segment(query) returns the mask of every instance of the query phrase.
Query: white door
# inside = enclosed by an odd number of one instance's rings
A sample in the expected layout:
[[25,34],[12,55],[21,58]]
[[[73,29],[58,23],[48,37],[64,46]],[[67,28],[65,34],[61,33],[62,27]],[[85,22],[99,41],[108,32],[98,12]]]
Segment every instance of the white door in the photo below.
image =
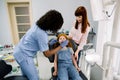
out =
[[21,38],[26,32],[30,27],[31,25],[30,12],[29,3],[10,3],[8,4],[8,8],[10,19],[11,29],[13,41],[14,44],[17,44]]

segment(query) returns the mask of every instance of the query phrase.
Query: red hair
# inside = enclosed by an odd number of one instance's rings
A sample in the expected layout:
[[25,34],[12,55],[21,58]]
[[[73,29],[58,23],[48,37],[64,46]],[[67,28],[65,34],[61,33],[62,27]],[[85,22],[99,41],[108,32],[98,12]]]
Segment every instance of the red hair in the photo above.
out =
[[[63,36],[67,39],[65,40],[69,40],[67,47],[72,47],[72,45],[66,34],[62,33],[58,35],[57,40],[59,40],[60,37]],[[54,48],[58,47],[60,44],[58,41],[56,44],[54,44]]]
[[[89,21],[88,23],[87,12],[85,8],[86,7],[81,6],[77,8],[74,14],[76,15],[74,16],[82,16],[82,26],[81,33],[85,33],[86,31],[87,26],[89,25],[90,27]],[[75,29],[78,29],[78,21],[76,21],[75,25]]]

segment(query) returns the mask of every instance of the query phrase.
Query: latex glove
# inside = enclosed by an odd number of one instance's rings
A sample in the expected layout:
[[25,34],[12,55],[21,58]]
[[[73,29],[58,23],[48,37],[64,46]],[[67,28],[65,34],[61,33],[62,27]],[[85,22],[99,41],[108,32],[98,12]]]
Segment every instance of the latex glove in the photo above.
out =
[[49,43],[51,45],[52,45],[57,42],[57,39],[54,38],[50,40]]
[[68,42],[70,41],[66,40],[65,41],[60,44],[60,45],[62,48],[66,46],[67,44],[68,46]]

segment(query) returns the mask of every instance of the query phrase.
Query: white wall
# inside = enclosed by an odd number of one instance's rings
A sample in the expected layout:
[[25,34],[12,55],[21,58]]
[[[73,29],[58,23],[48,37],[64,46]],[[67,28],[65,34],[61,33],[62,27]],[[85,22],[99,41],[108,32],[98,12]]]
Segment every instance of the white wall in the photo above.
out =
[[74,12],[78,6],[82,5],[86,7],[88,12],[88,18],[90,22],[92,27],[94,27],[97,25],[93,23],[96,23],[94,22],[93,21],[91,14],[92,15],[91,13],[91,9],[89,0],[51,0],[53,1],[49,0],[51,1],[47,0],[32,0],[32,6],[33,16],[33,20],[34,22],[46,12],[51,9],[55,9],[61,12],[63,16],[64,20],[63,28],[66,30],[68,30],[72,27],[73,23],[73,22],[75,19]]
[[[114,21],[112,34],[111,41],[118,43],[120,43],[120,14],[119,16],[120,12],[120,4],[119,6],[120,0],[118,0],[116,9],[115,14],[115,16]],[[119,60],[120,54],[120,49],[113,49],[111,48],[110,52],[113,56],[113,66],[112,66],[115,72],[120,73],[119,69],[120,63],[120,58]]]
[[8,17],[7,6],[6,8],[5,0],[0,0],[0,44],[3,44],[1,45],[6,44],[11,44],[12,42],[11,34],[9,22]]
[[97,36],[96,43],[96,53],[100,55],[101,59],[101,61],[99,63],[100,65],[102,61],[103,52],[103,47],[105,42],[110,41],[111,41],[111,37],[112,33],[113,21],[112,23],[113,20],[114,19],[110,20],[105,20],[99,21],[98,26]]
[[[115,12],[112,13],[112,15],[106,19],[98,21],[98,31],[97,31],[97,39],[96,39],[96,53],[99,54],[101,56],[101,61],[98,63],[101,64],[102,61],[102,55],[103,55],[103,47],[105,42],[107,42],[107,41],[111,41],[111,37],[112,37],[112,29],[115,28],[113,27],[114,17],[115,14],[114,14]],[[103,6],[106,8],[106,11],[110,12],[108,14],[111,14],[111,12],[113,8],[112,5]],[[110,6],[108,7],[108,6]]]
[[[95,28],[94,31],[97,32],[97,22],[94,22],[92,18],[91,9],[89,0],[51,0],[53,1],[49,0],[31,0],[32,17],[32,19],[33,22],[32,23],[36,22],[41,16],[49,10],[51,9],[55,9],[59,11],[60,11],[63,16],[64,20],[64,23],[62,29],[60,31],[63,29],[65,29],[66,32],[66,30],[70,30],[70,29],[72,26],[75,19],[74,12],[75,11],[77,7],[82,5],[86,7],[88,14],[88,18],[92,28],[93,27]],[[0,22],[1,20],[0,25],[0,44],[11,44],[12,42],[11,32],[10,27],[9,19],[7,10],[7,6],[5,0],[0,0]]]

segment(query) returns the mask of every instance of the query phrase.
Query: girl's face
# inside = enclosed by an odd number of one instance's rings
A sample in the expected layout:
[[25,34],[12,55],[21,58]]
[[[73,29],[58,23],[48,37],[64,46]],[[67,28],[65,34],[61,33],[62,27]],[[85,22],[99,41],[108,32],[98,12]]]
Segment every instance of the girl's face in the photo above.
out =
[[60,36],[59,39],[59,43],[61,43],[66,40],[66,37],[62,36]]
[[76,16],[76,20],[79,22],[77,23],[81,23],[82,21],[82,16]]

